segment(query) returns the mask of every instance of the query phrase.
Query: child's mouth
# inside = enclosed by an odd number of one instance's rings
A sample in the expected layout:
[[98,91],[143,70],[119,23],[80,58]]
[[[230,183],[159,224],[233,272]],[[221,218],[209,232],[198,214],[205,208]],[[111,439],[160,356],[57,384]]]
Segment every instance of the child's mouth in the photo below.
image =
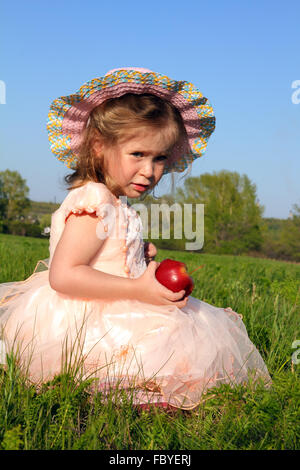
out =
[[139,191],[145,191],[148,187],[148,185],[144,185],[132,183],[134,188]]

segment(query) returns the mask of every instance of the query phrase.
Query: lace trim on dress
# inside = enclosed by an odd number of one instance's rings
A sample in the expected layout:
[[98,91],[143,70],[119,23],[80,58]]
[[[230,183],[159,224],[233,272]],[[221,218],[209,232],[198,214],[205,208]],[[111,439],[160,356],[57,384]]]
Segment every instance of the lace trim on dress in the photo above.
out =
[[146,264],[144,256],[144,246],[142,232],[143,227],[141,219],[137,212],[133,209],[129,207],[126,207],[126,217],[128,221],[128,226],[126,238],[127,256],[127,264],[130,268],[131,277],[135,278],[140,276],[146,268]]

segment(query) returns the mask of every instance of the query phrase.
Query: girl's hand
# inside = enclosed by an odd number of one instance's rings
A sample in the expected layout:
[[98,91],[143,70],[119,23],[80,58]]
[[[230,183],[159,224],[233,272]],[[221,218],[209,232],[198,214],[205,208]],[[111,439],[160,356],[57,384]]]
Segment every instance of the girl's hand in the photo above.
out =
[[138,278],[134,279],[136,284],[135,293],[135,298],[139,301],[156,305],[171,305],[175,306],[179,308],[183,308],[186,304],[188,300],[188,297],[182,298],[185,294],[184,290],[175,293],[159,283],[155,276],[155,272],[158,267],[160,263],[154,261],[150,261],[148,266],[144,273]]
[[153,261],[157,253],[157,250],[154,244],[150,242],[144,242],[144,252],[145,260],[147,265],[151,262],[149,261]]

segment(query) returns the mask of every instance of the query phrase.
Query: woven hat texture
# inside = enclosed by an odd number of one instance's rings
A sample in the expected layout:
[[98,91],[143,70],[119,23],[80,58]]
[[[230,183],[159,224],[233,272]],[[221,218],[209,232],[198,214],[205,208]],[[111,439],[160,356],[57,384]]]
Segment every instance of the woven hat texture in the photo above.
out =
[[174,147],[169,166],[165,166],[164,174],[173,170],[180,173],[197,158],[204,154],[208,140],[215,128],[215,119],[212,107],[207,98],[190,82],[173,80],[166,76],[146,69],[133,67],[126,67],[118,69],[114,69],[108,72],[105,76],[93,79],[83,84],[75,94],[59,97],[52,102],[48,116],[47,129],[51,150],[57,158],[69,168],[74,169],[82,140],[82,134],[87,124],[91,111],[106,100],[119,97],[127,93],[135,93],[139,94],[150,93],[169,101],[177,108],[181,115],[186,129],[187,139],[183,139]]

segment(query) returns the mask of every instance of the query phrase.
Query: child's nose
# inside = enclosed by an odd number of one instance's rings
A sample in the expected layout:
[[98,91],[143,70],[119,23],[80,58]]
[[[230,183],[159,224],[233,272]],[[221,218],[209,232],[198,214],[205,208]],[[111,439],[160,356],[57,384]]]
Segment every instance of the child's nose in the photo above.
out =
[[154,163],[153,163],[150,161],[146,162],[145,162],[142,169],[142,173],[145,177],[150,178],[154,173]]

